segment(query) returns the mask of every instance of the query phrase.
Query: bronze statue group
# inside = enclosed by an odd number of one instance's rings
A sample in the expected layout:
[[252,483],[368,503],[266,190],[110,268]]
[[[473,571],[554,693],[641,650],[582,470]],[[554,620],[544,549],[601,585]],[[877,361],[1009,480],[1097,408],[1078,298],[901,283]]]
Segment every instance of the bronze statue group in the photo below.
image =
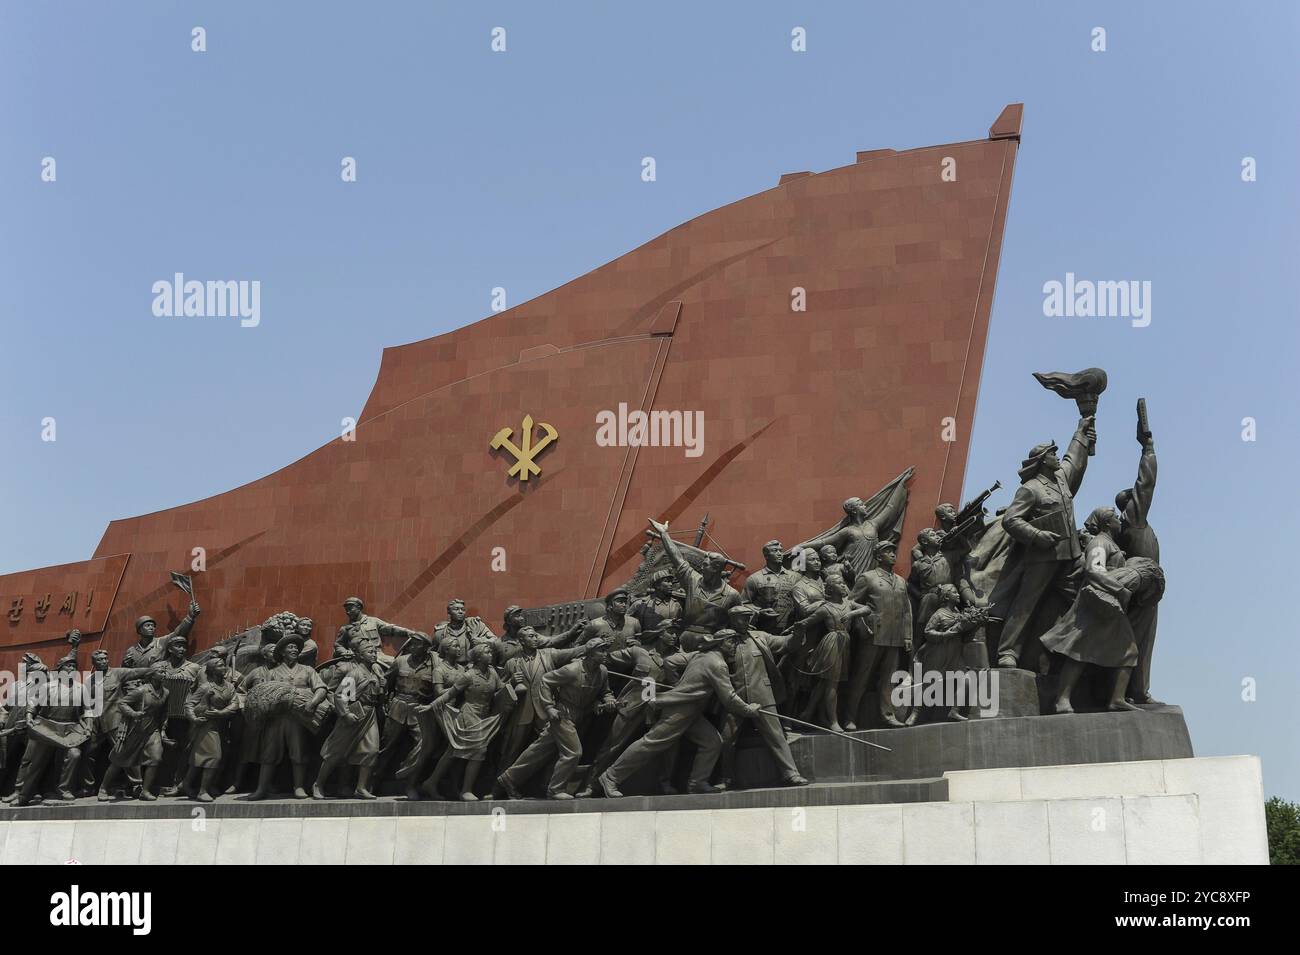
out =
[[[998,484],[959,510],[946,503],[936,509],[937,525],[918,534],[907,579],[894,572],[910,469],[868,501],[849,499],[840,524],[788,550],[776,539],[762,546],[763,566],[733,588],[737,561],[674,541],[666,524],[653,521],[638,583],[606,594],[600,616],[541,634],[517,605],[506,609],[499,635],[456,598],[430,634],[366,615],[362,599],[349,596],[330,659],[318,665],[313,621],[283,611],[246,635],[189,658],[189,634],[201,610],[194,600],[177,630],[162,637],[150,616],[136,621],[138,640],[115,668],[100,650],[91,656],[90,693],[71,699],[40,697],[0,708],[0,779],[14,776],[8,800],[19,805],[95,792],[99,799],[184,797],[210,803],[220,792],[258,801],[287,790],[299,799],[401,792],[409,799],[622,796],[624,788],[641,793],[717,793],[738,784],[737,745],[749,733],[767,756],[767,784],[805,785],[789,744],[799,731],[906,726],[917,720],[969,719],[968,707],[900,705],[895,690],[909,668],[946,673],[978,671],[992,666],[1034,669],[1056,688],[1050,711],[1069,713],[1085,672],[1107,681],[1097,706],[1119,710],[1150,703],[1150,660],[1163,581],[1156,537],[1147,521],[1156,475],[1154,447],[1140,401],[1138,481],[1076,528],[1072,504],[1095,446],[1094,414],[1105,375],[1093,368],[1078,375],[1039,376],[1044,385],[1078,401],[1082,417],[1064,456],[1051,442],[1033,447],[1020,466],[1020,486],[1007,509],[991,518],[982,505]],[[52,677],[38,657],[27,655],[23,678],[28,688]],[[78,633],[53,674],[76,672]]]

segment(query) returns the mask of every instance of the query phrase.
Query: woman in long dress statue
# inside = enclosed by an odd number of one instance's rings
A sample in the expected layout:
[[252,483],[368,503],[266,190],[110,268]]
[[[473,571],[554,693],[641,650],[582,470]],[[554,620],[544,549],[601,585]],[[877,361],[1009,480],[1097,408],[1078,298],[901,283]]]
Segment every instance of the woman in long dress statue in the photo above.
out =
[[383,686],[374,669],[378,648],[373,642],[366,641],[354,645],[354,657],[339,664],[341,672],[333,693],[336,721],[321,750],[322,764],[311,793],[314,799],[326,799],[325,787],[331,775],[345,763],[358,767],[358,779],[352,798],[371,800],[376,798],[370,787],[371,777],[378,759],[380,740],[377,711],[383,696]]
[[[493,667],[494,652],[491,646],[481,642],[469,649],[470,666],[456,675],[449,689],[427,706],[435,713],[446,737],[447,745],[432,774],[419,788],[422,793],[434,799],[439,799],[438,787],[453,760],[465,761],[465,770],[460,799],[467,801],[478,800],[473,791],[489,746],[501,728],[503,717],[501,713],[492,713],[494,699],[506,686]],[[457,697],[461,702],[459,709],[451,705]]]
[[849,628],[854,618],[872,613],[872,608],[847,599],[848,587],[841,575],[832,575],[825,581],[825,600],[804,620],[795,625],[810,633],[824,633],[804,662],[803,674],[813,681],[810,697],[800,718],[809,722],[815,722],[837,732],[842,731],[837,716],[839,683],[847,679],[850,641]]

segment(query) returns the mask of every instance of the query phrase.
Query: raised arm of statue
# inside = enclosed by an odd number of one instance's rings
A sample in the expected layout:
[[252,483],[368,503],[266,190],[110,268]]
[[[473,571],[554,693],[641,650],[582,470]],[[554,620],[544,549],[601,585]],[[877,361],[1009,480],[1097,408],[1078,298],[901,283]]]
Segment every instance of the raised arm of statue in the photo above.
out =
[[1153,441],[1149,437],[1144,442],[1139,462],[1138,473],[1134,486],[1129,518],[1134,526],[1145,528],[1155,489],[1157,473],[1157,463]]
[[179,636],[188,637],[190,633],[198,615],[201,612],[198,603],[192,599],[187,614],[170,636],[179,635]]
[[586,624],[582,623],[573,626],[557,635],[539,638],[538,643],[539,649],[558,648],[570,643],[580,634],[584,631]]
[[895,524],[907,506],[909,492],[906,483],[912,477],[913,469],[909,468],[904,474],[904,480],[898,482],[891,492],[883,510],[871,519],[877,529],[886,532]]
[[1072,495],[1077,494],[1085,473],[1089,458],[1088,449],[1095,440],[1095,417],[1089,416],[1080,419],[1065,455],[1061,460],[1062,473],[1070,489]]
[[804,549],[819,550],[828,544],[834,546],[838,552],[842,552],[853,542],[854,538],[852,530],[842,524],[827,530],[809,540],[796,545],[792,549],[792,553]]
[[667,523],[661,523],[651,519],[650,523],[658,535],[662,547],[679,582],[686,583],[689,577],[690,566],[682,554],[680,549],[670,536]]

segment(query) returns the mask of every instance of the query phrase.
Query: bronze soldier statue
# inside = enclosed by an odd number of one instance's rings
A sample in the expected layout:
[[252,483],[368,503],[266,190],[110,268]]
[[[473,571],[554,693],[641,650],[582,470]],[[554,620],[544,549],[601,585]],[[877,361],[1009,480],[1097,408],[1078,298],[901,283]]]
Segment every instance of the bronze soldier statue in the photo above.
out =
[[448,619],[436,625],[432,638],[434,648],[448,665],[463,669],[470,666],[470,652],[476,645],[485,644],[493,651],[494,659],[498,651],[496,637],[489,627],[477,616],[468,616],[465,601],[455,597],[447,605]]
[[679,625],[683,610],[681,602],[677,600],[674,594],[675,574],[667,568],[662,568],[651,574],[650,591],[636,598],[629,607],[628,614],[636,619],[640,625],[643,634],[658,634],[666,628]]
[[881,716],[890,726],[901,726],[890,703],[889,685],[891,677],[899,668],[901,653],[911,653],[913,637],[912,611],[906,581],[894,572],[898,546],[890,541],[880,541],[875,548],[875,566],[857,579],[852,592],[854,602],[870,607],[872,612],[866,619],[858,621],[853,628],[854,645],[846,704],[844,728],[849,731],[856,729],[860,716],[862,698],[874,675]]
[[186,615],[174,631],[160,639],[156,637],[157,624],[153,617],[145,615],[138,618],[135,627],[139,640],[125,651],[122,664],[123,668],[137,668],[150,666],[164,658],[167,640],[175,636],[188,637],[201,610],[197,602],[192,598]]
[[633,642],[622,650],[611,652],[608,657],[608,664],[611,670],[630,677],[616,699],[615,717],[593,763],[590,783],[577,796],[582,797],[592,795],[595,778],[605,771],[638,735],[645,730],[650,701],[654,698],[656,688],[663,680],[663,642],[644,647]]
[[686,596],[682,617],[683,629],[682,645],[688,649],[702,637],[725,625],[727,610],[741,602],[740,594],[727,582],[729,560],[721,553],[709,552],[699,572],[691,566],[669,534],[668,524],[651,520],[650,524],[660,540],[661,545]]
[[27,763],[22,786],[18,790],[16,805],[23,806],[30,804],[38,795],[45,772],[59,756],[63,757],[57,788],[59,799],[73,800],[79,764],[85,744],[89,741],[92,731],[90,708],[75,680],[77,669],[77,647],[75,643],[69,653],[59,660],[52,680],[46,681],[43,692],[26,701],[27,743],[24,759]]
[[[1141,447],[1137,478],[1133,487],[1121,491],[1116,495],[1115,504],[1121,516],[1122,526],[1117,542],[1127,557],[1150,559],[1158,564],[1160,559],[1159,540],[1148,520],[1156,483],[1157,465],[1153,437],[1147,425],[1145,399],[1138,401],[1137,439]],[[1158,597],[1153,589],[1146,589],[1134,596],[1129,612],[1138,648],[1138,660],[1128,687],[1128,699],[1140,704],[1157,704],[1150,691],[1150,668],[1156,634],[1158,614]]]
[[547,788],[548,799],[567,800],[574,797],[566,790],[578,766],[583,750],[577,727],[590,714],[606,712],[614,707],[615,699],[610,689],[605,664],[611,642],[602,637],[595,637],[584,644],[586,652],[581,659],[564,665],[543,675],[536,691],[549,722],[541,734],[497,780],[511,800],[522,798],[518,786],[552,760],[556,760]]
[[598,639],[606,641],[612,650],[621,650],[630,643],[638,640],[641,630],[639,620],[628,615],[629,596],[626,589],[618,588],[606,595],[604,599],[605,613],[600,617],[585,624],[578,639],[578,643],[585,643]]
[[190,743],[193,738],[191,720],[186,705],[190,693],[201,682],[203,667],[188,658],[188,638],[177,633],[164,639],[164,658],[154,665],[162,674],[168,694],[167,722],[163,729],[164,737],[178,742],[181,746],[176,766],[171,771],[171,782],[161,790],[160,795],[171,798],[182,794],[180,783],[188,760]]
[[760,703],[747,703],[734,691],[728,671],[728,660],[734,656],[738,633],[726,629],[701,637],[697,651],[693,652],[674,688],[657,695],[652,707],[658,714],[654,724],[645,735],[636,741],[603,773],[596,778],[606,797],[618,798],[623,795],[619,787],[643,766],[673,750],[681,739],[685,739],[697,747],[690,775],[688,790],[693,793],[718,792],[708,781],[722,749],[722,742],[718,732],[704,714],[711,702],[718,701],[735,719],[756,718],[762,713]]
[[[808,782],[797,769],[784,731],[778,718],[777,705],[785,700],[786,693],[784,679],[779,670],[777,656],[787,654],[798,655],[804,637],[797,627],[795,634],[776,636],[752,630],[749,625],[759,611],[754,605],[741,604],[729,609],[729,621],[737,636],[731,663],[731,679],[739,696],[747,703],[757,703],[761,711],[750,718],[774,759],[783,785],[800,786]],[[731,710],[724,718],[721,730],[723,745],[723,783],[730,786],[735,743],[744,723],[737,711]]]
[[523,609],[517,605],[509,605],[503,613],[503,632],[499,640],[497,648],[497,666],[502,666],[510,659],[523,651],[522,643],[518,637],[519,631],[527,624]]
[[[413,742],[413,751],[407,762],[414,773],[417,763],[422,763],[429,755],[428,750],[436,743],[436,722],[421,717],[417,710],[442,694],[445,689],[446,670],[439,655],[432,650],[432,641],[425,633],[415,632],[386,672],[386,692],[387,702],[375,777],[383,779],[403,740],[410,738]],[[416,798],[411,784],[406,795]],[[432,736],[425,730],[433,730]]]
[[[383,637],[406,640],[415,632],[364,613],[364,603],[360,597],[352,596],[345,600],[343,606],[348,622],[340,627],[336,636],[333,656],[344,657],[350,652],[354,651],[360,642],[371,642],[380,650]],[[305,635],[298,633],[303,639],[304,647],[306,640]]]
[[757,593],[765,585],[773,586],[776,593],[775,609],[779,618],[777,629],[783,629],[789,622],[793,601],[791,592],[800,579],[799,573],[786,567],[784,563],[785,554],[781,541],[773,539],[762,546],[764,566],[748,576],[742,590],[742,599],[747,603],[757,605]]
[[1004,618],[999,645],[998,667],[1017,667],[1028,640],[1039,635],[1031,630],[1037,612],[1052,589],[1061,585],[1081,555],[1073,508],[1073,498],[1082,481],[1088,462],[1088,449],[1096,440],[1093,417],[1082,417],[1064,457],[1058,460],[1055,442],[1042,443],[1030,449],[1019,470],[1021,485],[1002,518],[1002,527],[1018,546],[1008,559],[990,600],[995,617]]
[[[572,648],[561,648],[553,645],[543,646],[544,639],[531,627],[525,627],[518,633],[523,652],[506,661],[503,678],[513,688],[517,702],[508,719],[498,765],[507,767],[513,764],[535,736],[541,733],[547,722],[547,717],[536,691],[542,676],[581,657],[585,652],[585,644]],[[578,631],[570,630],[568,636],[572,636]]]
[[[94,763],[98,754],[106,759],[108,751],[112,746],[123,717],[117,703],[129,685],[146,678],[151,668],[110,668],[108,652],[101,648],[94,651],[91,656],[92,668],[89,680],[89,691],[96,704],[92,725],[91,738],[83,749],[81,776],[81,789],[88,794],[96,793]],[[137,776],[127,779],[131,786],[137,786],[141,783]]]
[[18,765],[13,791],[6,795],[0,802],[9,803],[17,800],[23,788],[30,762],[26,751],[28,724],[27,718],[28,712],[27,701],[33,700],[48,677],[47,667],[37,654],[29,651],[22,655],[19,674],[20,683],[11,684],[8,691],[11,697],[0,740],[0,769],[10,762],[10,753]]

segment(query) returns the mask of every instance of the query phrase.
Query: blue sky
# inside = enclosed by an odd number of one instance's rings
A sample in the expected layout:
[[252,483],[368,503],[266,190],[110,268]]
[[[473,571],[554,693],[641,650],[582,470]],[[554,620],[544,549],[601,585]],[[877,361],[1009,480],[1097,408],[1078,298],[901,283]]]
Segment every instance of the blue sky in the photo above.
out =
[[[364,403],[384,346],[428,337],[488,315],[491,288],[502,285],[514,305],[567,281],[693,216],[774,185],[781,172],[846,165],[858,150],[979,139],[1006,102],[1027,104],[966,490],[1000,479],[1010,488],[1024,450],[1045,437],[1068,439],[1072,407],[1041,390],[1028,372],[1102,365],[1111,375],[1099,418],[1099,447],[1078,502],[1082,514],[1133,481],[1132,404],[1147,396],[1162,469],[1153,514],[1168,576],[1153,683],[1157,696],[1185,707],[1198,755],[1260,753],[1267,791],[1299,800],[1297,632],[1290,622],[1299,524],[1289,488],[1299,461],[1295,415],[1300,186],[1296,185],[1299,7],[1285,2],[1226,6],[1191,3],[808,3],[513,4],[7,3],[0,10],[0,413],[0,573],[89,557],[109,520],[194,500],[254,479],[324,444]],[[262,281],[262,325],[153,317],[151,284],[174,274]],[[1044,317],[1042,284],[1069,271],[1083,278],[1152,282],[1152,322]],[[358,183],[340,182],[341,157],[357,157]],[[492,27],[507,28],[507,53],[489,50]],[[191,27],[207,29],[207,53],[190,51]],[[790,51],[792,27],[807,28],[808,52]],[[641,182],[640,159],[656,157],[658,181]],[[59,440],[42,443],[40,421],[55,416]],[[1241,182],[1244,156],[1258,161],[1258,182]],[[1090,30],[1107,29],[1107,52],[1090,50]],[[40,181],[44,156],[56,158],[57,182]],[[1258,420],[1257,441],[1240,440],[1245,416]],[[1245,678],[1257,680],[1257,700],[1242,701]]]

